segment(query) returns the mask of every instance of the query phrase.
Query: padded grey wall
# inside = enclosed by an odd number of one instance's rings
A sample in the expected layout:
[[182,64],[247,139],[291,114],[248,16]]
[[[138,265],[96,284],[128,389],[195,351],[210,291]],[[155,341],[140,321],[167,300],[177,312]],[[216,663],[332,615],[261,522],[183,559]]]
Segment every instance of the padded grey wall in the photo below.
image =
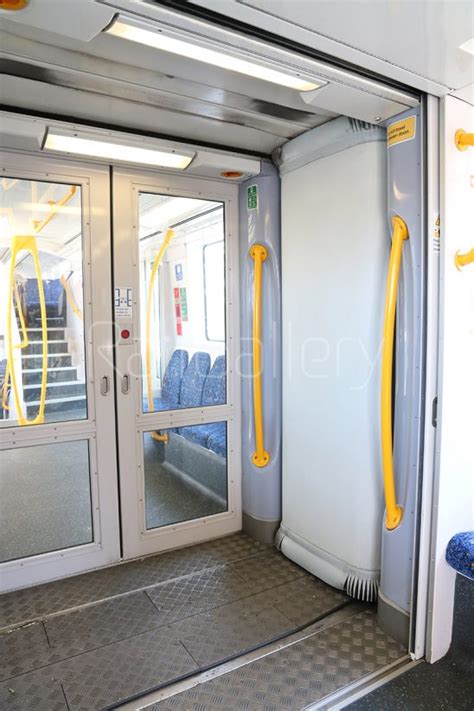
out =
[[[265,540],[271,540],[281,518],[281,297],[280,274],[280,181],[277,169],[268,161],[262,161],[262,174],[240,185],[241,325],[242,424],[242,456],[244,528],[254,535]],[[255,242],[266,246],[268,256],[263,264],[262,281],[262,388],[265,446],[270,455],[270,462],[265,468],[258,468],[251,462],[255,444],[254,431],[252,371],[253,282],[254,274],[254,263],[249,254],[249,249]],[[247,188],[253,185],[257,186],[258,202],[256,209],[249,209],[247,198]]]
[[391,232],[391,217],[398,214],[407,224],[410,238],[404,243],[397,304],[395,381],[394,460],[397,498],[404,511],[401,523],[395,530],[389,531],[383,525],[382,540],[382,568],[379,601],[379,613],[382,622],[391,620],[388,631],[406,643],[412,603],[415,559],[415,543],[423,425],[422,421],[424,390],[424,289],[426,249],[423,237],[423,167],[422,163],[423,133],[421,110],[417,109],[402,113],[398,119],[416,115],[416,132],[413,138],[387,147],[388,155],[388,228]]

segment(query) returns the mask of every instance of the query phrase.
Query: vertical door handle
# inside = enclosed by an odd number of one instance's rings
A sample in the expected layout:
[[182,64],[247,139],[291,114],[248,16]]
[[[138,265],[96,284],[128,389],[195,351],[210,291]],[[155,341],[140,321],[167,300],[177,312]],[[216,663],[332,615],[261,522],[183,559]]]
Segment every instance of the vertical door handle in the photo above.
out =
[[101,395],[106,396],[109,392],[109,380],[108,376],[103,376],[101,379]]
[[126,374],[122,376],[121,387],[121,392],[126,395],[129,391],[129,376],[130,375]]

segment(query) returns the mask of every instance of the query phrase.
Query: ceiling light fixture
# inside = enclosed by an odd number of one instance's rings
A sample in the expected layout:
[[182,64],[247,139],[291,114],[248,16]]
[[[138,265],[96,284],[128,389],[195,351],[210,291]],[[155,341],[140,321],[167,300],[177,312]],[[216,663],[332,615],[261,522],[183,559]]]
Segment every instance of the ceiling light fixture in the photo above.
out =
[[127,138],[123,140],[118,136],[95,134],[73,130],[68,131],[51,128],[47,128],[43,142],[42,150],[83,156],[110,161],[114,163],[133,163],[148,166],[167,168],[182,170],[188,167],[196,153],[178,153],[172,149],[158,145],[154,147],[151,140]]
[[185,35],[185,40],[171,35],[172,30],[165,34],[161,29],[151,30],[141,26],[139,21],[124,17],[118,16],[113,23],[104,30],[107,34],[139,43],[164,51],[176,54],[191,59],[283,86],[299,91],[308,91],[317,89],[326,83],[322,81],[318,82],[306,78],[296,69],[289,67],[261,58],[262,63],[242,58],[242,52],[229,53],[221,52],[217,43],[213,43],[214,48],[200,44],[191,36]]
[[474,37],[465,42],[459,46],[460,49],[472,55],[474,55]]

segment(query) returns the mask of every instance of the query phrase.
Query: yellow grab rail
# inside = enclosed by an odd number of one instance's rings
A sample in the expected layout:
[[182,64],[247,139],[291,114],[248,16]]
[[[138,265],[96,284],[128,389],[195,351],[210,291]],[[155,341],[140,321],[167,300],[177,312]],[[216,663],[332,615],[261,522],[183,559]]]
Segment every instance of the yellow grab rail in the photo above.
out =
[[[29,344],[29,340],[27,332],[26,325],[18,289],[18,285],[15,278],[13,286],[16,308],[18,312],[20,321],[20,325],[22,336],[22,340],[20,343],[13,346],[16,349],[25,349]],[[7,400],[10,375],[9,370],[9,363],[7,362],[5,370],[4,379],[2,390],[2,407],[5,411],[10,409]]]
[[153,413],[154,409],[152,383],[152,358],[151,335],[151,318],[154,284],[158,269],[167,248],[175,233],[173,229],[168,229],[166,233],[158,253],[155,258],[149,281],[148,288],[146,310],[146,374],[148,411]]
[[398,216],[393,216],[392,221],[393,232],[386,290],[383,342],[381,388],[381,434],[383,474],[386,510],[386,527],[390,530],[395,529],[401,521],[403,514],[403,509],[396,501],[395,483],[393,459],[392,418],[392,379],[395,315],[400,266],[404,240],[408,239],[409,235],[406,223]]
[[47,201],[50,207],[50,212],[48,216],[42,221],[38,220],[33,220],[33,224],[35,233],[41,232],[49,223],[58,212],[60,208],[66,205],[72,197],[76,194],[77,190],[77,186],[73,185],[62,199],[58,201],[51,200]]
[[29,345],[29,341],[23,311],[21,305],[21,301],[19,296],[18,287],[16,280],[14,280],[14,291],[16,307],[19,315],[21,331],[22,333],[22,342],[14,347],[22,349],[25,348]]
[[474,133],[468,133],[462,129],[458,129],[455,134],[455,144],[459,151],[466,151],[470,146],[474,148]]
[[60,281],[66,294],[66,296],[72,311],[82,322],[83,316],[82,312],[77,305],[77,304],[71,291],[69,283],[65,276],[61,274]]
[[[46,308],[40,262],[35,236],[14,236],[12,244],[9,283],[9,297],[7,305],[7,367],[11,383],[16,408],[18,415],[18,422],[20,426],[27,425],[40,424],[44,422],[44,415],[46,395],[47,370],[48,345]],[[41,322],[43,347],[42,354],[42,373],[39,410],[37,415],[34,419],[28,420],[21,411],[21,405],[14,364],[12,336],[12,318],[15,275],[14,276],[17,253],[23,250],[29,251],[33,259],[37,278],[40,303]]]
[[261,329],[262,319],[261,315],[262,307],[262,273],[263,263],[267,257],[267,250],[263,245],[255,244],[250,248],[250,255],[254,262],[254,285],[253,318],[252,348],[253,354],[253,388],[254,410],[255,444],[255,451],[252,458],[253,464],[258,467],[264,467],[270,462],[270,456],[264,446],[264,430],[262,408],[262,393],[261,374],[262,368]]
[[458,270],[467,265],[474,262],[474,247],[472,249],[465,253],[456,252],[455,257],[455,265]]

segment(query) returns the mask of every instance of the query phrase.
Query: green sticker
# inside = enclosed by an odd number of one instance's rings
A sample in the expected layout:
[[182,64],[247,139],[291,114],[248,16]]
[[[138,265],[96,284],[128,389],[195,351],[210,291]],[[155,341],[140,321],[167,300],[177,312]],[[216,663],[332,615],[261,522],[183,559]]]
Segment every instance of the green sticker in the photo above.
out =
[[257,185],[252,185],[247,188],[247,202],[248,210],[256,210],[258,207],[258,190]]
[[187,299],[186,288],[181,286],[180,291],[181,314],[183,322],[188,320],[188,318]]

